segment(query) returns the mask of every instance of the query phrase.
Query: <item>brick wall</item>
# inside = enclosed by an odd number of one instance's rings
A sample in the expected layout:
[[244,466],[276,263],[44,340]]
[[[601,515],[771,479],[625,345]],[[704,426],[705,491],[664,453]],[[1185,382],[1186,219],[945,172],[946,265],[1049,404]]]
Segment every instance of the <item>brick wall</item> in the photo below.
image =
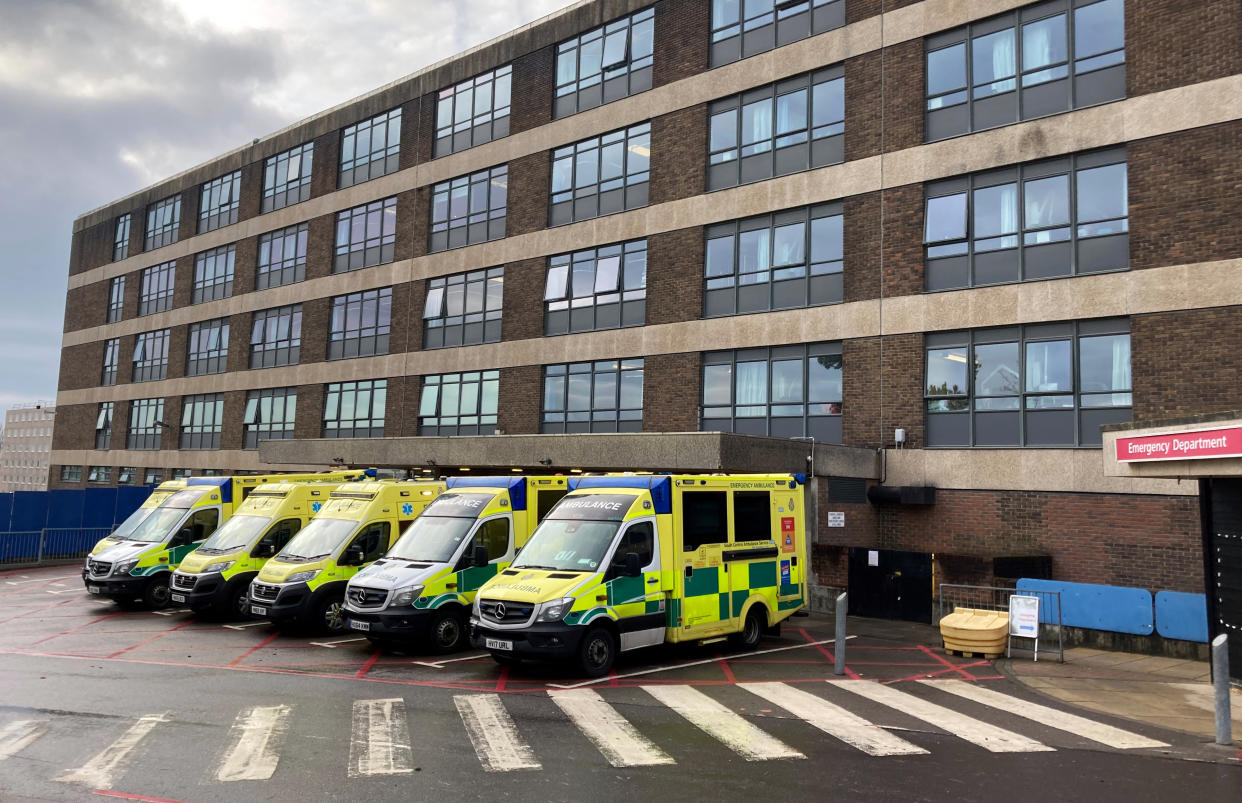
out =
[[96,341],[62,349],[58,390],[73,390],[98,387],[101,379],[104,345],[104,341]]
[[883,195],[883,297],[920,294],[924,291],[924,251],[922,240],[924,217],[922,185],[915,184],[884,190]]
[[541,337],[543,333],[543,300],[546,269],[546,261],[542,257],[506,264],[502,313],[502,340],[507,341]]
[[694,320],[701,317],[703,306],[704,231],[700,226],[650,236],[647,241],[648,253],[646,320],[648,325]]
[[924,351],[922,333],[874,338],[846,340],[843,345],[843,444],[872,448],[893,446],[893,429],[901,427],[907,430],[907,448],[922,447],[924,425],[922,387]]
[[[925,59],[922,39],[914,39],[884,49],[884,119],[883,148],[885,153],[922,145],[924,136],[923,131],[925,101],[924,86]],[[847,73],[847,86],[850,79]]]
[[711,24],[710,4],[699,0],[664,0],[656,5],[654,47],[655,58],[654,63],[653,86],[661,86],[699,73],[708,68]]
[[[555,68],[555,46],[548,46],[521,56],[513,61],[513,81],[511,87],[511,98],[518,100],[511,105],[510,133],[514,134],[534,128],[551,121],[554,94]],[[525,98],[532,102],[519,102]]]
[[510,237],[546,229],[548,221],[551,160],[550,151],[542,151],[516,159],[509,163],[509,181],[506,220],[506,233]]
[[881,197],[879,193],[869,193],[864,195],[847,197],[843,202],[843,229],[844,261],[843,278],[845,303],[877,298],[880,294]]
[[649,200],[652,205],[695,196],[703,193],[706,186],[707,104],[700,104],[657,117],[652,122]]
[[542,380],[542,366],[520,366],[500,370],[497,427],[505,434],[538,434],[541,414]]
[[1127,95],[1131,97],[1235,74],[1242,72],[1242,6],[1235,0],[1126,0],[1126,49]]
[[697,432],[702,377],[701,356],[698,352],[676,354],[647,356],[644,361],[643,414],[643,432]]
[[[85,286],[69,289],[66,296],[65,315],[63,332],[71,332],[105,324],[109,297],[109,282],[105,280]],[[140,275],[136,272],[126,276],[126,298],[132,293],[135,300],[134,310],[136,314],[136,302]]]
[[[845,134],[844,153],[846,161],[877,155],[881,151],[882,117],[884,109],[882,55],[878,50],[845,60]],[[847,3],[847,12],[853,3]]]
[[313,142],[311,197],[316,198],[336,190],[338,184],[340,152],[340,130],[334,130],[316,137]]
[[1242,409],[1242,384],[1237,380],[1242,374],[1242,307],[1234,306],[1208,309],[1136,316],[1131,319],[1131,355],[1134,419],[1140,421]]
[[301,385],[297,387],[297,396],[294,433],[296,439],[318,438],[322,437],[322,420],[324,400],[324,387],[321,383],[311,385]]
[[331,275],[335,244],[335,213],[314,218],[308,221],[307,254],[305,277],[308,280]]
[[426,210],[417,208],[417,190],[407,190],[396,195],[396,212],[397,218],[394,249],[394,258],[396,262],[413,258],[417,249],[419,253],[426,253],[426,235],[416,246],[415,241],[415,231],[416,221],[426,216]]

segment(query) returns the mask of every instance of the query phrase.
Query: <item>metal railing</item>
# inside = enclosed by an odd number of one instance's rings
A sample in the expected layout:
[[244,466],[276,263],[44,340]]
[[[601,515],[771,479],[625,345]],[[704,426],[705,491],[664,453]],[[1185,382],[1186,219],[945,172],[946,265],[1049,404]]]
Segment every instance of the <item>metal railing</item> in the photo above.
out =
[[[939,589],[939,611],[938,622],[958,607],[1005,612],[1009,612],[1009,598],[1013,596],[1026,596],[1039,598],[1039,641],[1041,645],[1055,643],[1059,662],[1064,662],[1064,646],[1060,595],[1058,591],[1017,590],[1010,588],[946,584],[940,584]],[[1047,646],[1042,651],[1050,651]]]
[[41,530],[0,532],[0,567],[10,568],[76,561],[83,559],[99,540],[105,537],[112,531],[110,527],[98,528],[46,528]]

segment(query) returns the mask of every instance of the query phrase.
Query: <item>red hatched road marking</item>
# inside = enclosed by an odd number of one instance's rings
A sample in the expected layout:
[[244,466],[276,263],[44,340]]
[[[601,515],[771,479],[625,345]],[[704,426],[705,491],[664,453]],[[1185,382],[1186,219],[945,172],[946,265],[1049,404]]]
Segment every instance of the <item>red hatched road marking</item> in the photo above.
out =
[[185,803],[181,801],[165,798],[146,796],[100,789],[98,790],[93,790],[93,794],[103,796],[113,797],[127,800],[140,801],[144,803]]
[[279,633],[273,633],[261,642],[248,650],[227,664],[228,667],[236,667],[244,659],[258,650],[268,645],[278,637]]

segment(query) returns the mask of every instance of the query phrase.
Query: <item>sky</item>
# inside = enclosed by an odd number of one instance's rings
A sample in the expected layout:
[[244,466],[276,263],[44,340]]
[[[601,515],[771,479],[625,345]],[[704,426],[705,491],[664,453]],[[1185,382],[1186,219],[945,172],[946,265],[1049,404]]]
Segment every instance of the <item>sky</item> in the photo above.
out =
[[84,213],[539,18],[569,4],[570,0],[0,0],[0,411],[16,403],[55,399],[73,220]]

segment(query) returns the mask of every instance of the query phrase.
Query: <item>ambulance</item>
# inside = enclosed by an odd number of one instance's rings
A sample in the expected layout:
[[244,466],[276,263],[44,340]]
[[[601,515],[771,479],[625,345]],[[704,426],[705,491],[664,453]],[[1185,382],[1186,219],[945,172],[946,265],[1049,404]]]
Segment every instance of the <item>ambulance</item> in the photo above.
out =
[[330,493],[329,498],[312,520],[295,535],[258,573],[249,588],[250,613],[278,625],[299,624],[336,633],[346,629],[343,607],[346,584],[359,571],[384,555],[421,512],[445,490],[445,483],[437,481],[380,481],[345,483]]
[[110,535],[98,542],[86,559],[82,578],[89,594],[112,598],[121,605],[139,599],[151,608],[165,608],[170,600],[169,579],[181,561],[224,522],[255,488],[268,482],[288,482],[343,481],[364,476],[362,470],[334,473],[205,477],[191,477],[162,482],[141,507]]
[[195,614],[208,612],[242,618],[249,617],[249,586],[261,568],[319,511],[340,482],[292,483],[281,482],[262,485],[255,488],[231,517],[196,549],[186,557],[172,574],[170,599],[174,604],[187,605]]
[[511,563],[515,554],[526,542],[539,520],[568,490],[566,477],[505,476],[497,477],[449,477],[446,492],[432,502],[385,556],[350,579],[345,594],[345,611],[350,629],[365,634],[376,646],[403,647],[423,641],[436,653],[447,653],[467,645],[466,621],[477,589]]
[[753,475],[700,475],[592,476],[570,479],[570,491],[547,515],[513,563],[478,590],[470,620],[471,644],[489,651],[499,664],[512,664],[523,659],[570,661],[586,676],[599,677],[609,672],[619,652],[662,643],[731,641],[740,648],[755,648],[762,635],[807,604],[807,569],[805,475],[757,474]]

